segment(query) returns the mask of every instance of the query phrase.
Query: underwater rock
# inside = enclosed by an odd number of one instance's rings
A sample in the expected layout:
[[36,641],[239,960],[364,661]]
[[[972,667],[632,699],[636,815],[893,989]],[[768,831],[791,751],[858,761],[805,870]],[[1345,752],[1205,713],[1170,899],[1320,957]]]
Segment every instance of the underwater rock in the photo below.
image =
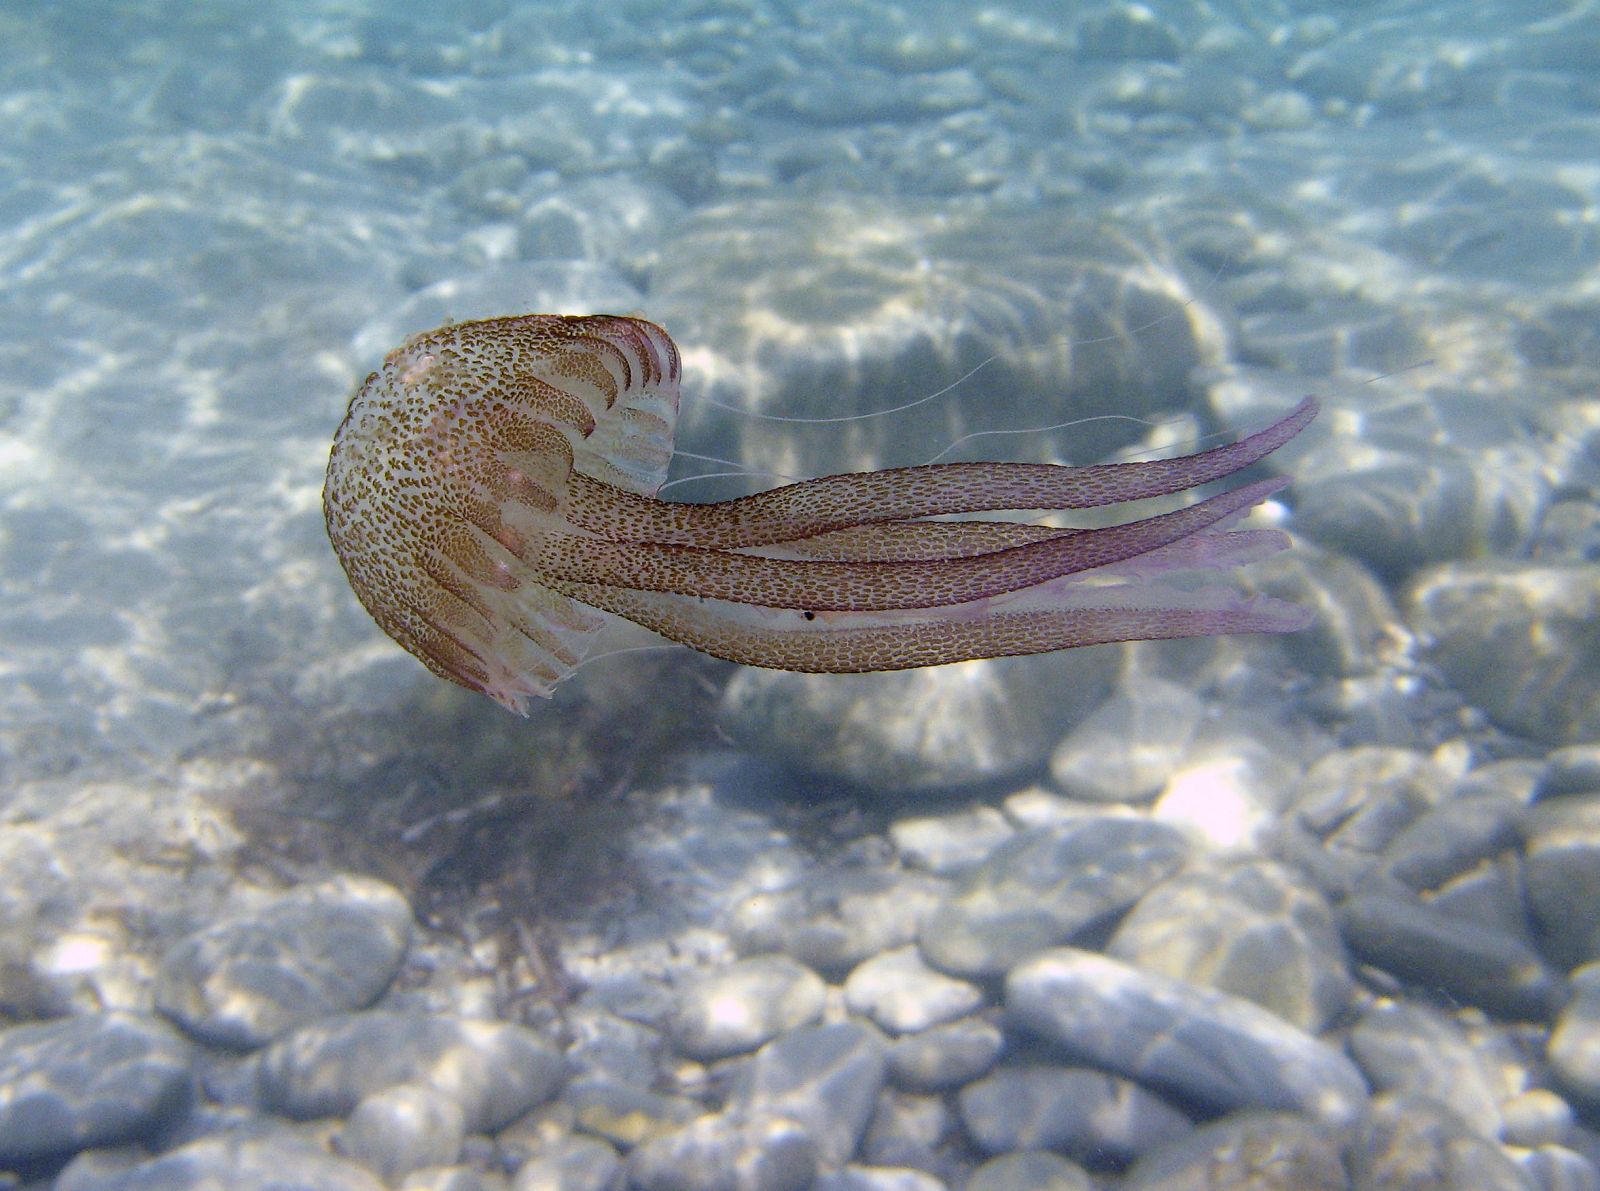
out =
[[1182,758],[1203,715],[1203,701],[1190,689],[1152,677],[1132,677],[1070,732],[1051,754],[1050,772],[1053,783],[1072,798],[1101,802],[1144,802],[1155,796]]
[[945,788],[986,781],[1040,767],[1064,732],[1110,692],[1119,657],[1116,649],[1093,649],[1031,657],[994,659],[885,674],[821,676],[745,668],[733,674],[722,696],[719,719],[730,734],[749,749],[810,772],[841,778],[868,789],[891,792]]
[[1252,1002],[1137,969],[1090,952],[1060,947],[1033,956],[1007,973],[1004,1004],[1017,1023],[1096,1067],[1119,1073],[1186,1105],[1212,1112],[1243,1108],[1277,1109],[1302,1113],[1328,1126],[1345,1126],[1356,1120],[1368,1097],[1364,1080],[1347,1057]]
[[1561,983],[1532,948],[1517,937],[1490,926],[1442,912],[1413,896],[1363,891],[1342,904],[1339,916],[1348,946],[1363,961],[1406,981],[1441,990],[1454,999],[1498,1015],[1525,1020],[1544,1020],[1553,1014],[1564,994]]
[[1587,965],[1573,973],[1570,980],[1571,998],[1558,1015],[1548,1043],[1547,1052],[1552,1069],[1563,1087],[1576,1094],[1581,1101],[1591,1105],[1600,1104],[1600,962]]
[[351,1113],[337,1137],[338,1152],[378,1172],[390,1185],[416,1170],[431,1166],[446,1166],[457,1161],[465,1138],[465,1123],[461,1107],[453,1098],[426,1085],[400,1084],[365,1096]]
[[748,1121],[729,1115],[706,1115],[672,1133],[653,1139],[632,1152],[628,1165],[629,1186],[642,1191],[790,1191],[804,1191],[814,1183],[818,1160],[813,1142],[795,1121],[779,1119]]
[[980,1077],[994,1065],[1004,1047],[1004,1037],[997,1026],[974,1016],[897,1038],[887,1050],[889,1075],[896,1085],[910,1091],[928,1093],[950,1090]]
[[366,1007],[389,985],[404,955],[410,934],[411,910],[403,896],[391,886],[369,878],[342,876],[321,884],[294,889],[248,915],[218,922],[180,941],[164,955],[156,978],[155,1005],[192,1036],[218,1046],[260,1047],[288,1029],[337,1013]]
[[[680,442],[760,472],[805,476],[923,462],[972,431],[1031,431],[1003,440],[1030,460],[1089,464],[1138,437],[1130,423],[1097,421],[1049,431],[1055,423],[1108,412],[1137,418],[1163,412],[1188,391],[1190,370],[1223,362],[1227,340],[1224,325],[1142,230],[1028,207],[970,215],[948,203],[895,202],[857,194],[847,201],[755,199],[697,211],[662,248],[651,289],[651,315],[673,331],[696,385],[685,401]],[[732,416],[695,396],[761,415],[829,420],[797,432],[793,424]],[[943,394],[888,416],[840,422],[840,417],[909,403]]]
[[1428,1097],[1451,1109],[1483,1138],[1498,1139],[1503,1123],[1497,1081],[1499,1076],[1472,1045],[1458,1021],[1430,1006],[1380,1002],[1366,1010],[1349,1034],[1349,1051],[1376,1090]]
[[259,1055],[257,1070],[260,1099],[268,1109],[298,1119],[346,1115],[365,1097],[400,1084],[425,1083],[457,1100],[469,1132],[492,1131],[552,1096],[564,1074],[561,1056],[529,1029],[514,1024],[427,1016],[419,1014],[370,1011],[333,1017],[285,1034]]
[[1414,1180],[1416,1170],[1427,1170],[1440,1186],[1470,1187],[1477,1191],[1528,1191],[1529,1183],[1496,1142],[1480,1137],[1448,1108],[1423,1096],[1385,1093],[1375,1097],[1349,1148],[1351,1182],[1357,1186],[1395,1186]]
[[981,1149],[990,1155],[1020,1150],[1049,1149],[1083,1160],[1122,1165],[1148,1150],[1187,1134],[1192,1126],[1188,1118],[1157,1096],[1125,1078],[1087,1069],[1038,1066],[1004,1067],[963,1089],[957,1098],[964,1126]]
[[1469,701],[1502,725],[1555,745],[1579,744],[1600,737],[1600,652],[1592,628],[1600,614],[1600,567],[1592,564],[1540,565],[1536,563],[1475,559],[1447,563],[1418,574],[1405,596],[1405,611],[1413,630],[1428,643],[1427,654]]
[[977,806],[967,810],[898,819],[889,827],[889,837],[902,861],[910,867],[942,876],[952,876],[982,861],[995,846],[1014,835],[1016,828],[999,810],[988,806]]
[[0,1032],[0,1164],[24,1163],[94,1147],[133,1143],[146,1138],[149,1130],[175,1123],[187,1110],[191,1101],[190,1046],[160,1019],[113,1011],[18,1026]]
[[1342,1191],[1351,1186],[1342,1163],[1338,1136],[1317,1123],[1286,1113],[1246,1112],[1212,1122],[1142,1157],[1128,1172],[1120,1187],[1125,1191],[1232,1191],[1242,1186],[1299,1191]]
[[1183,834],[1173,828],[1139,819],[1098,816],[1081,818],[1061,826],[1027,829],[994,850],[986,861],[965,875],[923,924],[918,938],[924,957],[936,967],[960,976],[997,974],[1032,953],[1069,939],[1077,932],[1125,910],[1157,882],[1179,870],[1190,852]]
[[670,1029],[674,1043],[683,1054],[706,1062],[752,1051],[783,1033],[813,1022],[821,1015],[825,997],[824,983],[813,971],[785,956],[756,956],[711,972],[684,989]]
[[846,980],[843,989],[846,1007],[853,1013],[869,1018],[882,1028],[896,1034],[917,1032],[958,1018],[979,1007],[984,997],[977,985],[945,975],[926,966],[914,946],[904,946],[872,957],[856,967]]
[[115,1173],[93,1170],[89,1160],[106,1157],[107,1151],[85,1155],[65,1170],[54,1185],[62,1191],[212,1191],[220,1187],[232,1191],[282,1191],[286,1188],[313,1188],[317,1191],[384,1191],[385,1184],[364,1167],[330,1154],[317,1144],[279,1125],[239,1129],[189,1142],[143,1162],[133,1162]]
[[965,1191],[1094,1191],[1094,1184],[1083,1168],[1065,1158],[1047,1151],[1024,1151],[995,1157],[977,1168],[966,1182]]
[[1332,911],[1320,893],[1288,868],[1265,861],[1249,861],[1225,868],[1184,873],[1163,882],[1144,895],[1119,925],[1106,947],[1106,954],[1140,968],[1247,998],[1305,1030],[1317,1032],[1346,1007],[1354,987]]
[[871,1118],[884,1082],[886,1067],[884,1038],[875,1030],[855,1021],[804,1027],[791,1032],[762,1048],[742,1071],[725,1109],[731,1118],[751,1120],[787,1118],[799,1124],[815,1143],[817,1159],[825,1166],[841,1166],[855,1154]]
[[1600,958],[1600,923],[1592,913],[1574,912],[1576,908],[1600,906],[1600,794],[1570,795],[1536,803],[1523,822],[1526,896],[1540,930],[1542,946],[1557,964],[1569,968]]

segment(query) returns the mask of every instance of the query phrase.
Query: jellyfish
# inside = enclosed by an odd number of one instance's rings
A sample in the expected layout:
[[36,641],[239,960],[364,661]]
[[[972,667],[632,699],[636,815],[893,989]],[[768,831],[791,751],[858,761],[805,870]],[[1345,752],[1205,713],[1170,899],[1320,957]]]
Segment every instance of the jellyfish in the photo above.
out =
[[1296,605],[1193,580],[1196,572],[1236,567],[1287,544],[1276,530],[1239,530],[1233,524],[1288,481],[1264,478],[1157,515],[1097,528],[1071,529],[1024,522],[953,517],[1007,511],[1087,509],[1175,494],[1230,476],[1282,446],[1316,415],[1311,397],[1273,424],[1232,444],[1178,458],[1076,467],[1006,462],[943,463],[819,477],[712,504],[657,499],[673,452],[681,367],[678,349],[662,327],[632,317],[535,314],[458,323],[411,337],[360,385],[335,436],[323,491],[327,532],[357,597],[385,632],[437,674],[525,716],[530,695],[545,697],[580,665],[609,612],[705,653],[748,665],[815,673],[887,671],[1121,641],[1300,630],[1309,619]]

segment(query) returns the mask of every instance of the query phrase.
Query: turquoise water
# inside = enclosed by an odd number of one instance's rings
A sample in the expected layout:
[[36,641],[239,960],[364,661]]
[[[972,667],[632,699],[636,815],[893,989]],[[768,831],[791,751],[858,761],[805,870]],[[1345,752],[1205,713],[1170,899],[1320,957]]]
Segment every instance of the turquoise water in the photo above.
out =
[[[1600,17],[1587,3],[862,3],[526,4],[8,3],[0,17],[0,855],[6,1014],[15,1021],[154,1005],[153,973],[173,941],[294,884],[361,871],[400,887],[442,955],[408,1007],[547,1022],[556,998],[527,956],[472,951],[512,921],[536,921],[546,968],[689,980],[615,922],[672,888],[704,948],[677,941],[689,970],[750,950],[783,950],[840,988],[849,970],[728,925],[743,899],[847,862],[945,881],[1007,837],[1112,807],[1186,832],[1188,878],[1271,860],[1328,916],[1321,953],[1340,973],[1297,1017],[1282,981],[1215,978],[1346,1052],[1348,1029],[1393,999],[1467,1030],[1498,1090],[1467,1132],[1535,1180],[1539,1147],[1592,1154],[1597,1076],[1546,1048],[1574,971],[1600,956],[1593,741],[1600,738],[1596,378],[1600,368]],[[329,443],[354,388],[404,337],[445,322],[532,311],[637,314],[666,326],[684,354],[683,410],[670,497],[707,500],[802,476],[959,458],[1069,463],[1181,453],[1263,425],[1312,392],[1322,418],[1269,465],[1296,481],[1264,511],[1296,544],[1238,581],[1313,609],[1316,626],[1294,637],[1115,648],[883,678],[813,679],[736,668],[678,649],[621,653],[586,666],[525,722],[436,680],[384,637],[357,605],[325,539],[319,499]],[[954,813],[984,846],[946,871],[906,844],[903,821]],[[994,1150],[968,1115],[917,1166],[953,1187]],[[1565,1130],[1505,1126],[1515,1096],[1553,1088],[1569,1109]],[[1473,985],[1452,922],[1526,976]],[[1104,920],[1047,940],[1102,950],[1113,925]],[[1113,954],[1201,985],[1203,963],[1176,973],[1130,943]],[[1391,893],[1444,923],[1351,899]],[[620,628],[600,652],[652,643]],[[979,967],[986,1007],[1004,968]]]

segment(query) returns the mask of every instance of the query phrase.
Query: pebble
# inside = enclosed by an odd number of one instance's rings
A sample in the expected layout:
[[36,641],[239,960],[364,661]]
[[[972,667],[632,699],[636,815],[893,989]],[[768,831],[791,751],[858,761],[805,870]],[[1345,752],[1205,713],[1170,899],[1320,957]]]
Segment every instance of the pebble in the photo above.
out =
[[1544,1088],[1532,1088],[1507,1099],[1500,1107],[1503,1124],[1500,1138],[1508,1145],[1531,1149],[1559,1145],[1571,1136],[1574,1119],[1573,1108],[1556,1093]]
[[[398,1191],[507,1191],[508,1181],[498,1171],[485,1171],[464,1164],[445,1167],[428,1167],[409,1174],[397,1184]],[[610,1191],[602,1187],[601,1191]]]
[[1600,1191],[1600,1170],[1591,1159],[1569,1148],[1552,1145],[1542,1145],[1536,1148],[1513,1153],[1513,1158],[1537,1191]]
[[1358,1187],[1414,1186],[1417,1171],[1426,1171],[1434,1186],[1470,1188],[1474,1191],[1531,1191],[1522,1173],[1494,1141],[1480,1137],[1447,1108],[1425,1097],[1386,1092],[1375,1097],[1348,1150],[1351,1180]]
[[1387,873],[1417,891],[1435,889],[1486,860],[1518,845],[1518,826],[1523,810],[1520,800],[1510,795],[1492,792],[1472,795],[1453,795],[1444,802],[1423,812],[1418,818],[1397,833],[1385,847],[1380,858]]
[[117,1168],[109,1171],[103,1163],[106,1152],[86,1154],[68,1166],[55,1181],[55,1191],[242,1191],[384,1191],[385,1184],[370,1171],[350,1161],[327,1153],[322,1147],[287,1130],[268,1126],[227,1132],[180,1145],[155,1158],[124,1165],[126,1155],[116,1155]]
[[959,1018],[977,1008],[983,1001],[982,991],[972,983],[937,972],[925,965],[915,947],[907,946],[879,954],[857,966],[844,983],[845,1006],[852,1012],[870,1018],[879,1026],[893,1033],[911,1033]]
[[1149,1149],[1187,1134],[1192,1126],[1188,1118],[1154,1094],[1123,1078],[1097,1071],[1040,1066],[1004,1067],[963,1089],[957,1099],[964,1127],[980,1148],[991,1156],[1018,1150],[1050,1149],[1076,1158],[1121,1166]]
[[572,1108],[576,1125],[586,1131],[624,1148],[632,1147],[681,1127],[704,1113],[703,1105],[687,1097],[658,1092],[601,1076],[590,1075],[573,1080],[561,1092],[561,1101]]
[[1348,946],[1359,958],[1408,982],[1443,991],[1450,996],[1490,1012],[1517,1019],[1547,1020],[1564,996],[1560,980],[1548,969],[1538,954],[1517,937],[1470,920],[1444,913],[1408,894],[1360,893],[1345,901],[1338,913]]
[[1430,758],[1415,750],[1387,747],[1359,747],[1328,754],[1308,770],[1290,808],[1294,819],[1312,832],[1329,852],[1365,862],[1377,857],[1396,835],[1424,812],[1445,800],[1452,776]]
[[1541,931],[1542,943],[1556,963],[1569,968],[1600,958],[1600,915],[1573,912],[1574,907],[1600,905],[1600,793],[1570,795],[1538,802],[1523,821],[1526,897]]
[[[1346,1191],[1351,1186],[1341,1156],[1338,1136],[1316,1122],[1285,1113],[1249,1112],[1211,1122],[1138,1159],[1120,1185],[1121,1191],[1259,1191]],[[1393,1183],[1356,1184],[1363,1187],[1398,1187],[1414,1185],[1398,1180]],[[1468,1187],[1470,1183],[1440,1183],[1438,1187]]]
[[937,1170],[948,1164],[942,1154],[955,1129],[954,1115],[946,1097],[886,1089],[881,1094],[857,1158],[862,1164],[879,1167]]
[[1358,1070],[1344,1055],[1249,1001],[1139,970],[1091,952],[1060,948],[1040,953],[1012,969],[1005,980],[1005,1005],[1012,1020],[1090,1064],[1133,1079],[1174,1099],[1179,1105],[1214,1112],[1250,1107],[1300,1112],[1329,1126],[1350,1124],[1366,1102],[1367,1088]]
[[340,1153],[378,1172],[390,1184],[423,1167],[449,1165],[457,1161],[465,1138],[465,1122],[461,1106],[452,1098],[426,1085],[401,1084],[364,1096],[347,1118],[335,1143]]
[[1140,968],[1249,999],[1305,1030],[1316,1032],[1347,1005],[1353,986],[1337,925],[1325,898],[1291,870],[1268,861],[1247,861],[1226,867],[1181,874],[1154,887],[1123,919],[1107,945],[1106,954]]
[[426,1083],[459,1103],[468,1132],[491,1132],[552,1096],[565,1074],[561,1056],[529,1029],[515,1024],[371,1011],[334,1017],[290,1032],[261,1052],[257,1068],[259,1094],[264,1107],[297,1119],[347,1115],[365,1097],[399,1084]]
[[512,1191],[616,1191],[624,1177],[624,1164],[613,1147],[600,1139],[581,1136],[570,1136],[553,1142],[518,1168],[512,1183]]
[[388,986],[400,964],[409,939],[411,915],[407,902],[395,888],[370,878],[347,876],[291,891],[246,916],[225,920],[183,939],[166,953],[156,976],[156,1007],[192,1036],[215,1045],[245,1048],[261,1047],[286,1030],[335,1013],[364,1008]]
[[1455,1020],[1424,1005],[1378,1004],[1363,1014],[1350,1033],[1348,1043],[1351,1054],[1376,1090],[1400,1092],[1429,1097],[1450,1108],[1481,1137],[1498,1138],[1504,1121],[1494,1078]]
[[1579,744],[1600,737],[1600,647],[1590,631],[1600,613],[1600,566],[1588,563],[1540,565],[1523,561],[1471,559],[1441,564],[1418,575],[1407,592],[1405,609],[1409,624],[1431,644],[1428,655],[1466,699],[1503,726],[1555,745]]
[[1130,679],[1066,736],[1050,756],[1050,772],[1053,783],[1071,798],[1103,802],[1144,802],[1158,794],[1190,745],[1203,714],[1203,703],[1193,690],[1149,676]]
[[781,951],[818,971],[843,974],[868,957],[915,940],[922,921],[946,894],[948,883],[935,877],[911,873],[895,873],[872,868],[823,868],[816,869],[799,881],[748,897],[735,906],[730,927],[735,945],[745,952]]
[[996,1026],[979,1018],[968,1018],[896,1039],[887,1050],[888,1070],[895,1085],[911,1091],[932,1092],[951,1090],[983,1075],[997,1060],[1004,1044],[1004,1037]]
[[817,1172],[818,1151],[804,1129],[793,1121],[779,1119],[743,1121],[727,1115],[706,1115],[674,1132],[644,1143],[632,1152],[628,1164],[629,1186],[640,1191],[801,1191],[812,1186]]
[[1552,1069],[1562,1086],[1587,1104],[1600,1105],[1600,963],[1593,963],[1579,969],[1570,976],[1571,997],[1556,1018],[1547,1047],[1547,1053]]
[[1033,656],[976,661],[924,669],[837,677],[745,668],[735,672],[724,689],[719,712],[720,725],[741,745],[798,770],[847,781],[865,790],[895,793],[960,788],[1039,768],[1063,732],[1111,689],[1115,654],[1111,651],[1078,650]]
[[886,1075],[885,1040],[873,1029],[854,1021],[805,1027],[791,1032],[762,1048],[744,1068],[728,1100],[726,1112],[737,1120],[788,1119],[796,1122],[815,1143],[817,1160],[825,1167],[838,1167],[849,1161],[855,1154],[873,1114]]
[[839,1171],[824,1173],[813,1184],[812,1191],[948,1191],[948,1185],[933,1175],[921,1170],[906,1168],[874,1167],[852,1164]]
[[924,922],[918,938],[924,956],[933,966],[958,975],[997,975],[1031,953],[1060,942],[1128,907],[1157,882],[1180,869],[1189,852],[1183,836],[1173,828],[1133,818],[1086,817],[1059,826],[1027,829],[996,848],[981,865],[967,873]]
[[988,1160],[974,1170],[967,1182],[964,1191],[1095,1191],[1095,1183],[1081,1166],[1063,1157],[1047,1151],[1024,1151],[1002,1155]]
[[1261,727],[1253,723],[1230,726],[1213,720],[1168,780],[1149,812],[1153,821],[1181,830],[1198,848],[1219,857],[1258,855],[1269,842],[1300,772],[1300,764],[1263,744]]
[[135,1143],[183,1119],[193,1096],[189,1045],[161,1020],[120,1011],[90,1014],[0,1030],[0,1164],[24,1163],[94,1147]]
[[939,815],[899,819],[889,827],[889,837],[902,861],[913,868],[943,876],[955,875],[982,861],[992,849],[1015,833],[1015,828],[1001,812],[991,807],[981,806],[969,810]]
[[818,1020],[825,1001],[825,984],[813,971],[785,956],[759,956],[745,959],[696,980],[684,989],[671,1028],[674,1044],[685,1055],[705,1062],[753,1051],[780,1034]]

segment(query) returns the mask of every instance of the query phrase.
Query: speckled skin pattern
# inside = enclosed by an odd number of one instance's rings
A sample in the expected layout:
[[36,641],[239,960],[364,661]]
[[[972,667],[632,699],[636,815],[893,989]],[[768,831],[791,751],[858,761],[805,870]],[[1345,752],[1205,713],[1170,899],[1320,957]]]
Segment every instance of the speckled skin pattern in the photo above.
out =
[[604,608],[706,652],[748,664],[821,672],[888,670],[1112,641],[1303,628],[1301,610],[1264,598],[1245,600],[1227,588],[1177,589],[1151,579],[1167,570],[1230,567],[1283,545],[1281,534],[1224,529],[1286,481],[1259,481],[1161,515],[1092,531],[1003,522],[929,522],[926,517],[996,510],[1086,508],[1178,492],[1233,474],[1292,439],[1317,413],[1309,397],[1277,423],[1232,445],[1178,459],[1076,468],[1004,463],[947,464],[825,477],[713,505],[655,500],[671,456],[678,404],[679,354],[663,329],[632,317],[531,315],[451,325],[408,339],[361,385],[335,438],[323,497],[328,532],[359,599],[387,633],[439,674],[522,713],[529,695],[545,696],[581,662]]

